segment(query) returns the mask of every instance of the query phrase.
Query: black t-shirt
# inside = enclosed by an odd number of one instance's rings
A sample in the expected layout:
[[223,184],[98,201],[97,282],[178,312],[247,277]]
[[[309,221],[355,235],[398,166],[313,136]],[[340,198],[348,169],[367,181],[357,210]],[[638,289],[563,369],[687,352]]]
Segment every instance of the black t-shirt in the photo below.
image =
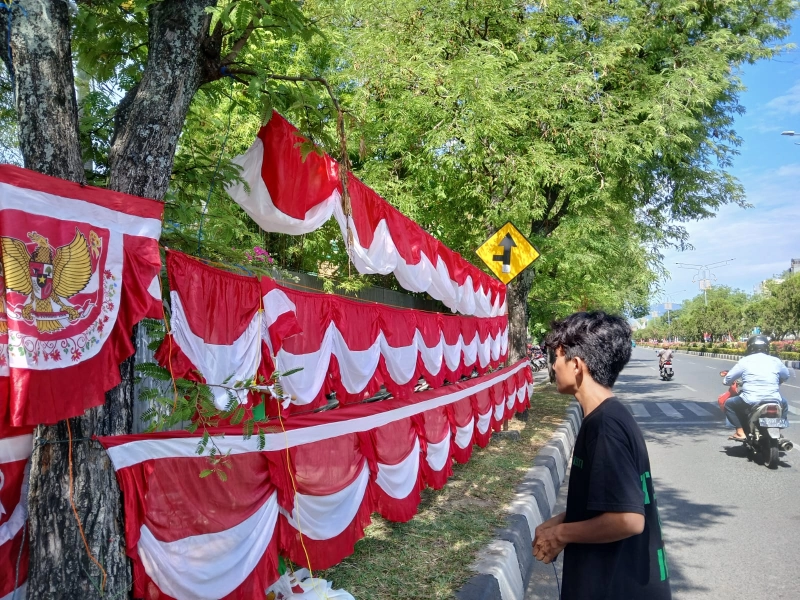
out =
[[670,600],[669,573],[650,470],[649,457],[642,433],[630,413],[617,399],[612,397],[605,401],[584,419],[576,441],[569,484],[565,523],[585,521],[606,512],[630,512],[645,515],[645,527],[642,533],[617,542],[602,544],[568,544],[564,552],[562,600]]

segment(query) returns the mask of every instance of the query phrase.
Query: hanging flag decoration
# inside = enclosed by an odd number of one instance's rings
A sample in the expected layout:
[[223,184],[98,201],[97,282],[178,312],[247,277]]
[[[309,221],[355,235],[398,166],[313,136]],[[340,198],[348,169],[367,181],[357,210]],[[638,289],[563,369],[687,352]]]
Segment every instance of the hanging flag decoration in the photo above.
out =
[[483,272],[429,234],[352,175],[348,175],[349,213],[342,205],[338,165],[326,154],[309,153],[304,160],[299,145],[307,141],[281,116],[274,111],[270,122],[262,128],[250,149],[234,161],[242,167],[241,175],[251,191],[240,183],[227,188],[229,193],[263,230],[298,235],[319,229],[333,214],[339,224],[354,266],[362,274],[394,274],[402,287],[413,292],[424,292],[441,301],[453,312],[480,317],[504,316],[507,310],[505,285]]
[[144,317],[162,317],[158,277],[161,266],[157,243],[160,234],[163,204],[156,201],[69,182],[5,164],[0,167],[0,251],[2,255],[2,290],[0,325],[0,422],[16,426],[51,424],[83,413],[86,409],[103,404],[105,393],[120,382],[118,364],[135,352],[131,340],[132,327]]
[[430,235],[416,223],[401,213],[353,175],[348,180],[351,214],[346,215],[341,203],[334,205],[334,214],[346,239],[353,238],[349,244],[351,259],[359,274],[385,274],[393,273],[402,287],[412,292],[426,292],[434,298],[441,301],[454,312],[481,317],[494,317],[507,314],[506,285],[489,276]]
[[235,381],[252,381],[258,371],[268,377],[273,371],[296,372],[281,379],[283,389],[292,398],[293,412],[310,410],[326,404],[326,395],[335,392],[341,405],[358,401],[375,394],[383,384],[396,398],[408,398],[422,376],[431,387],[440,387],[446,381],[454,382],[476,370],[481,374],[505,362],[508,350],[508,316],[489,318],[464,317],[389,307],[321,293],[305,292],[283,287],[268,277],[256,278],[233,274],[210,266],[179,252],[167,251],[167,263],[172,309],[171,332],[157,352],[156,359],[175,376],[209,383],[217,407],[224,410],[232,393],[241,404],[247,401],[246,391],[231,389]]
[[301,145],[308,142],[295,128],[274,110],[271,119],[259,132],[254,142],[244,155],[235,158],[233,162],[242,168],[241,176],[244,183],[236,183],[227,188],[228,193],[263,230],[267,231],[298,235],[308,233],[319,228],[331,217],[334,205],[340,201],[340,184],[337,164],[326,154],[320,155],[312,151],[304,159]]
[[233,388],[238,380],[252,384],[258,373],[268,377],[273,371],[269,345],[280,347],[283,339],[297,334],[300,330],[294,315],[294,307],[279,289],[262,294],[262,287],[256,278],[231,273],[208,265],[183,253],[168,250],[166,256],[167,271],[170,286],[171,318],[170,332],[156,353],[156,360],[171,371],[173,377],[208,383],[216,408],[225,410],[232,396],[241,404],[248,403],[247,391]]
[[452,460],[468,461],[474,442],[483,447],[488,443],[492,426],[529,406],[533,378],[526,360],[510,367],[437,390],[418,393],[411,400],[392,400],[348,406],[338,410],[294,416],[266,433],[264,450],[259,450],[257,437],[243,439],[240,428],[222,428],[211,431],[219,452],[227,457],[220,468],[231,470],[225,481],[213,474],[200,478],[200,472],[209,468],[208,458],[195,454],[203,433],[173,432],[100,438],[114,465],[125,499],[127,553],[134,565],[134,595],[147,598],[248,599],[260,596],[278,580],[278,552],[303,566],[324,570],[350,555],[374,511],[391,520],[406,521],[416,513],[423,486],[443,487],[452,471]]
[[3,575],[0,579],[0,599],[13,598],[25,600],[29,558],[28,541],[25,531],[27,520],[27,491],[28,487],[29,459],[32,452],[33,436],[29,431],[5,429],[0,428],[0,571]]

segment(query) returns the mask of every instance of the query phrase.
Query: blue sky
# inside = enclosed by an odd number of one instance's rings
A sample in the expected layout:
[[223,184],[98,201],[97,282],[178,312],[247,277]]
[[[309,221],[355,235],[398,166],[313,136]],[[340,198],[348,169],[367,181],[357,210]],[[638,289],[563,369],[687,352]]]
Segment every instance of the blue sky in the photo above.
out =
[[717,279],[714,283],[738,288],[750,293],[759,282],[789,268],[791,258],[800,258],[800,144],[800,137],[781,136],[781,131],[792,130],[800,133],[800,17],[792,22],[792,33],[788,41],[797,45],[796,49],[787,52],[771,61],[765,61],[743,67],[741,78],[748,90],[741,95],[741,102],[748,111],[736,120],[736,131],[744,141],[730,171],[745,186],[748,202],[754,207],[747,209],[731,206],[722,208],[715,218],[687,224],[693,251],[670,251],[665,254],[664,264],[672,278],[663,283],[663,288],[676,302],[699,294],[697,283],[692,282],[694,272],[677,268],[676,262],[707,264],[734,258],[728,266],[712,269]]

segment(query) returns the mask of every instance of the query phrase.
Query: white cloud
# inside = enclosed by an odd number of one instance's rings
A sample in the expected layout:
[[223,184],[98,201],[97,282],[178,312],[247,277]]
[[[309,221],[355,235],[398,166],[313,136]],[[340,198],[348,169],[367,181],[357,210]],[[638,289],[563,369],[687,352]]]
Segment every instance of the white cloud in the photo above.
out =
[[793,115],[800,114],[800,81],[797,81],[787,92],[774,98],[765,104],[766,107],[769,111],[779,115]]

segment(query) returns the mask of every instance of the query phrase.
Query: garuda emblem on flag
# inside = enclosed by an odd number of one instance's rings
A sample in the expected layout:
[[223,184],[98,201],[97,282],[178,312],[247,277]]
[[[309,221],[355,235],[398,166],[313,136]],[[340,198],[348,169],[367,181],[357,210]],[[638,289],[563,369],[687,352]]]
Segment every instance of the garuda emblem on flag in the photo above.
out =
[[56,179],[4,164],[0,168],[0,297],[0,423],[17,427],[56,422],[104,402],[104,393],[120,381],[118,364],[132,354],[131,327],[145,316],[162,316],[158,276],[161,266],[157,241],[160,233],[163,205],[155,201]]
[[6,288],[25,297],[22,304],[8,307],[11,312],[29,323],[34,323],[41,334],[63,330],[68,325],[84,317],[88,312],[84,306],[75,306],[69,300],[85,290],[97,266],[92,266],[92,253],[97,260],[102,250],[102,239],[93,231],[88,232],[92,247],[91,253],[86,237],[76,228],[74,238],[68,244],[54,248],[47,238],[34,231],[27,234],[28,239],[36,245],[31,253],[23,240],[6,237],[1,237]]

